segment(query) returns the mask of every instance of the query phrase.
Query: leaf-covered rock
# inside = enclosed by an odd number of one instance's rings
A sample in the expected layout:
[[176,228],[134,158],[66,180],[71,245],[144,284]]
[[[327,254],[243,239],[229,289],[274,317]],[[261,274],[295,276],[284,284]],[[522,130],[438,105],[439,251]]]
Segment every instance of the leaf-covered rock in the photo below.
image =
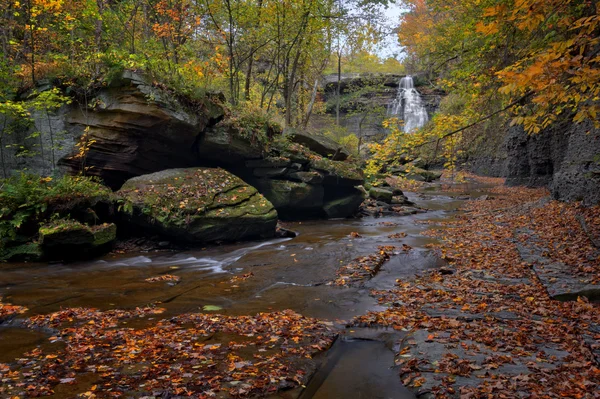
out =
[[119,192],[122,214],[128,222],[140,229],[190,242],[232,241],[253,238],[274,236],[277,219],[277,212],[272,204],[255,189],[236,176],[222,169],[214,168],[190,168],[188,169],[172,169],[133,178],[127,181]]

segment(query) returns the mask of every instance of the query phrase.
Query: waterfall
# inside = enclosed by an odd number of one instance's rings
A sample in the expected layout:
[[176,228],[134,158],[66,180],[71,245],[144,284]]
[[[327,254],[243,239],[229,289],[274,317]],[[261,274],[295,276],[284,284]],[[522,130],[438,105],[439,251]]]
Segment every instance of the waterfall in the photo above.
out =
[[403,131],[407,133],[411,132],[425,125],[428,120],[428,116],[425,107],[422,103],[420,93],[414,88],[414,84],[412,76],[406,76],[401,79],[399,85],[396,99],[388,106],[388,115],[394,116],[401,116],[404,122]]

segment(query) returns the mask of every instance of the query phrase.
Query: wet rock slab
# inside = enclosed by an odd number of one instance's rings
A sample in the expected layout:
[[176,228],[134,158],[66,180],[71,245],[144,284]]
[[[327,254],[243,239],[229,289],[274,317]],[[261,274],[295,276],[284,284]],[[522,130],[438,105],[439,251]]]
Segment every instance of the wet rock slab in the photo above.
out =
[[[522,357],[512,356],[509,350],[501,352],[492,350],[487,346],[471,340],[460,340],[445,332],[432,333],[424,328],[412,332],[401,342],[400,354],[396,361],[401,368],[400,373],[404,384],[412,388],[419,398],[433,398],[432,389],[437,386],[445,379],[455,381],[456,385],[461,387],[478,386],[481,382],[481,377],[485,375],[494,375],[506,378],[525,376],[530,373],[530,367],[532,363],[541,369],[554,369],[555,365],[542,361],[540,357],[563,359],[570,354],[556,348],[550,343],[541,344],[533,351],[531,356]],[[504,324],[502,327],[514,330],[518,328]],[[470,323],[464,323],[464,329],[469,332]]]
[[586,297],[591,300],[596,300],[600,299],[600,285],[591,283],[595,276],[582,274],[573,269],[574,268],[561,262],[552,261],[544,255],[547,251],[542,242],[529,230],[524,229],[515,231],[517,235],[526,234],[529,238],[523,243],[517,244],[518,251],[522,260],[531,264],[533,269],[540,281],[545,287],[548,293],[553,299],[562,300],[575,300],[579,297]]

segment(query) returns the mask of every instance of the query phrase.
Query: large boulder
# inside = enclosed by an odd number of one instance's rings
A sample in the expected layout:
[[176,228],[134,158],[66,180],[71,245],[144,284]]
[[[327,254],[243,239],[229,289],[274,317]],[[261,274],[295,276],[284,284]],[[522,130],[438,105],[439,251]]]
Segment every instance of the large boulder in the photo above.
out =
[[336,161],[344,161],[350,156],[350,152],[338,143],[324,136],[312,133],[295,131],[289,135],[292,141],[305,146],[312,151],[324,157],[326,157]]
[[180,99],[173,93],[156,87],[149,77],[127,70],[121,78],[116,80],[108,87],[101,89],[96,97],[82,107],[74,106],[66,118],[69,129],[79,129],[79,135],[86,134],[81,141],[87,149],[83,157],[77,148],[70,156],[62,158],[60,163],[67,166],[73,174],[85,168],[88,175],[99,175],[111,188],[118,188],[126,180],[133,177],[169,168],[193,166],[199,164],[195,146],[199,137],[208,127],[216,124],[224,115],[223,108],[210,98],[192,103]]
[[282,217],[289,219],[303,219],[309,217],[322,217],[322,210],[324,198],[324,188],[320,185],[314,185],[305,183],[286,180],[262,179],[257,179],[255,182],[257,189],[275,206]]
[[325,201],[323,208],[328,219],[329,218],[344,218],[356,213],[364,199],[363,193],[358,188],[349,193],[340,197],[331,199]]
[[277,219],[277,212],[272,204],[255,189],[236,176],[220,168],[188,168],[186,169],[172,169],[141,176],[128,180],[117,194],[121,199],[121,208],[125,219],[140,230],[194,243],[221,241],[233,241],[245,239],[271,237],[275,234]]

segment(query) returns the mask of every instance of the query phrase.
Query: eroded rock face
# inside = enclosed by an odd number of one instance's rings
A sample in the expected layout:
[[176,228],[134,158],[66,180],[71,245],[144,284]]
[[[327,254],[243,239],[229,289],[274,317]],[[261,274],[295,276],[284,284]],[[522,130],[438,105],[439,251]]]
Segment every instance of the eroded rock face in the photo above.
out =
[[535,135],[527,135],[520,126],[511,127],[507,138],[506,147],[508,155],[507,166],[507,185],[545,186],[549,187],[555,199],[570,201],[580,200],[589,205],[600,203],[600,130],[594,128],[591,122],[576,124],[566,120]]
[[96,105],[89,109],[75,107],[66,117],[68,124],[72,126],[79,126],[82,133],[87,128],[87,142],[91,143],[85,157],[78,157],[75,152],[59,161],[70,169],[71,173],[76,173],[86,166],[88,174],[100,176],[106,184],[113,188],[118,188],[126,180],[132,177],[170,168],[198,165],[198,157],[194,145],[203,131],[209,126],[215,124],[223,115],[223,109],[209,100],[190,105],[180,101],[172,94],[154,87],[148,78],[133,72],[125,72],[122,79],[111,87],[101,90],[91,102]]
[[124,218],[139,229],[168,237],[195,243],[274,237],[277,220],[277,212],[272,204],[255,189],[236,176],[222,169],[216,168],[187,168],[185,169],[172,169],[133,178],[127,181],[117,193],[123,202],[122,207]]

